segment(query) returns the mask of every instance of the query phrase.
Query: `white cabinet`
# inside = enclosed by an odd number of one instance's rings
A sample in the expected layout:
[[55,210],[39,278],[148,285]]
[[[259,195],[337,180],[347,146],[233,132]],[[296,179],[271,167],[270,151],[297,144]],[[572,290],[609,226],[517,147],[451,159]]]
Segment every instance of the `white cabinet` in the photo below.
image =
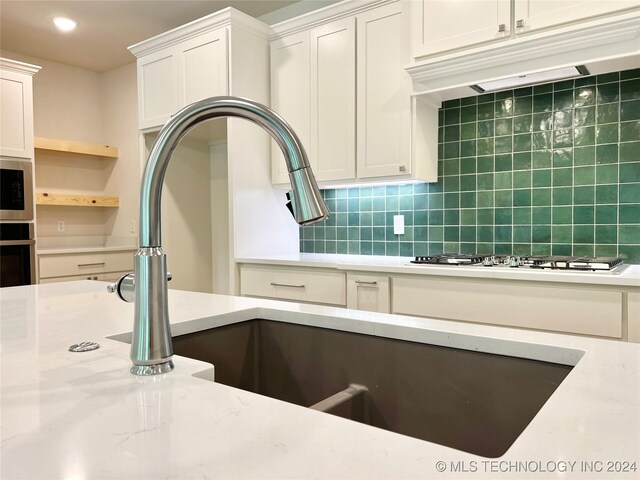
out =
[[173,51],[169,50],[158,51],[139,59],[137,63],[138,101],[138,112],[139,128],[143,129],[163,125],[173,113],[177,111],[179,105],[178,96],[178,79],[177,60]]
[[[416,110],[412,110],[411,81],[404,68],[409,61],[408,11],[402,1],[383,2],[373,2],[363,6],[342,4],[322,10],[320,18],[303,16],[274,26],[276,37],[271,44],[272,107],[300,129],[303,144],[308,133],[307,152],[317,180],[323,185],[348,182],[401,179],[436,181],[436,144],[430,143],[431,154],[415,144],[424,140],[421,135],[412,136],[412,116],[416,117]],[[277,185],[288,185],[288,178],[281,165],[281,155],[274,146],[272,158],[272,182]],[[424,155],[412,155],[418,150]]]
[[[423,171],[413,171],[411,149],[411,99],[409,93],[411,89],[410,78],[403,69],[409,61],[409,39],[405,18],[400,4],[396,3],[368,11],[358,16],[357,59],[358,72],[357,89],[357,177],[363,179],[413,174],[418,174],[419,178],[426,179]],[[422,168],[416,165],[416,169]]]
[[198,100],[209,97],[228,94],[229,59],[227,38],[228,34],[227,26],[214,30],[157,50],[147,45],[139,44],[129,48],[137,56],[139,111],[139,129],[146,129],[161,126],[179,109]]
[[[322,182],[355,180],[355,121],[356,85],[355,18],[348,18],[326,24],[319,27],[274,40],[271,44],[271,105],[294,129],[305,146],[316,180]],[[274,184],[288,184],[289,179],[280,148],[272,141],[272,180]]]
[[[271,105],[291,126],[298,136],[309,153],[310,139],[310,59],[309,32],[305,31],[272,41],[270,45],[271,65]],[[287,184],[289,180],[288,173],[281,149],[275,142],[271,142],[272,150],[271,156],[272,180],[274,184]]]
[[0,156],[13,157],[33,160],[33,97],[32,76],[39,71],[40,67],[2,58],[0,64]]
[[556,26],[601,15],[632,8],[640,6],[636,0],[564,0],[560,1],[538,0],[515,0],[514,8],[515,32],[521,33],[544,28]]
[[135,249],[117,252],[97,251],[88,253],[54,254],[38,254],[39,274],[39,283],[47,283],[88,279],[109,281],[118,278],[121,274],[133,271],[133,264]]
[[517,282],[436,277],[399,276],[393,278],[392,296],[393,300],[392,313],[484,323],[498,325],[615,338],[623,338],[623,292],[619,291],[569,285],[549,285]]
[[390,286],[389,277],[366,274],[352,273],[347,273],[347,308],[368,311],[386,313],[390,313]]
[[179,101],[181,106],[185,106],[199,100],[213,96],[228,95],[228,61],[227,28],[221,28],[214,31],[180,43],[176,47],[177,51],[178,81],[180,89]]
[[242,296],[252,296],[342,306],[346,306],[345,289],[345,274],[334,270],[313,268],[309,269],[259,265],[240,265],[240,272],[241,287],[240,292]]
[[412,28],[412,52],[414,57],[428,56],[444,52],[476,46],[487,42],[504,39],[512,39],[516,36],[532,31],[552,27],[556,27],[610,13],[639,6],[636,0],[564,0],[560,1],[538,0],[515,0],[512,4],[511,0],[460,0],[453,2],[449,0],[416,0],[411,2]]
[[470,46],[484,42],[502,38],[510,31],[510,0],[460,0],[453,2],[449,0],[412,0],[411,5],[411,12],[413,35],[413,56],[417,57]]
[[[214,120],[198,126],[189,132],[175,150],[164,180],[162,209],[164,230],[163,239],[168,265],[174,275],[172,288],[234,295],[239,292],[238,273],[232,259],[252,254],[261,256],[272,252],[297,254],[299,247],[299,229],[286,207],[285,193],[273,188],[270,163],[270,137],[262,128],[240,117]],[[231,95],[249,98],[263,104],[269,104],[269,26],[233,8],[227,8],[142,42],[130,48],[138,62],[138,103],[141,146],[141,166],[145,163],[161,126],[184,105],[210,96]],[[296,88],[296,83],[288,83],[283,88]],[[283,62],[289,52],[284,52]]]
[[310,126],[311,130],[310,161],[317,181],[351,180],[355,179],[355,91],[356,85],[355,18],[351,17],[333,22],[313,29],[310,33],[311,49],[311,59],[310,82],[311,93]]
[[636,343],[640,343],[640,292],[627,292],[627,303],[628,341]]

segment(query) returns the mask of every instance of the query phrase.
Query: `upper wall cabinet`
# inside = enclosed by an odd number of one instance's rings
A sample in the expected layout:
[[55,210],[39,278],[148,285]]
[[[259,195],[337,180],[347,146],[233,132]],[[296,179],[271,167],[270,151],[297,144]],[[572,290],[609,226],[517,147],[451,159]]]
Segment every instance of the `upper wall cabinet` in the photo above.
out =
[[32,76],[39,71],[40,67],[2,58],[0,64],[0,156],[13,157],[32,160],[34,144]]
[[476,84],[485,81],[524,75],[570,65],[579,65],[623,59],[637,56],[640,42],[640,5],[637,0],[556,0],[412,0],[410,4],[412,23],[412,56],[416,62],[406,68],[413,81],[414,93],[435,93]]
[[[305,148],[309,149],[310,141],[310,52],[309,31],[304,31],[271,42],[270,46],[271,66],[271,104],[287,121],[297,134]],[[287,184],[289,180],[288,173],[281,149],[275,142],[271,142],[272,148],[272,181],[276,184]]]
[[[324,185],[348,182],[402,179],[436,181],[435,152],[420,156],[412,155],[412,115],[418,115],[412,107],[410,78],[403,69],[409,61],[408,12],[403,9],[404,1],[364,2],[344,3],[273,26],[277,36],[271,43],[271,77],[272,107],[291,123],[305,145],[317,180]],[[281,154],[275,143],[272,152],[272,182],[278,185],[288,185],[288,177],[282,165]]]
[[505,38],[510,28],[510,0],[461,0],[454,2],[447,0],[413,0],[411,4],[411,13],[413,33],[413,56],[417,57],[470,46],[480,43]]
[[[162,125],[179,109],[196,101],[210,97],[230,94],[229,76],[232,54],[230,50],[229,34],[232,23],[249,24],[248,31],[254,31],[258,22],[235,10],[227,10],[202,19],[130,47],[130,51],[137,57],[139,106],[138,111],[140,129],[153,129]],[[262,29],[258,28],[260,35],[269,35],[266,26]]]
[[[513,36],[549,27],[554,27],[589,18],[638,6],[637,0],[565,0],[553,2],[548,0],[517,0],[513,3],[509,0],[459,0],[455,2],[448,0],[413,0],[411,4],[413,38],[412,53],[415,58],[477,45],[486,42],[509,39]],[[513,17],[510,13],[513,5]]]
[[565,0],[552,2],[547,0],[515,0],[514,9],[515,33],[521,33],[555,26],[623,10],[639,6],[638,0]]

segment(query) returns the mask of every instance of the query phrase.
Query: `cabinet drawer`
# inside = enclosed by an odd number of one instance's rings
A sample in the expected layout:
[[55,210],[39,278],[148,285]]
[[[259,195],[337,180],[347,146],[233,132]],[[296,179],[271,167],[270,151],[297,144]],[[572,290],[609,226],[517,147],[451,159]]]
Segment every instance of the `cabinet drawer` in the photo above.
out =
[[296,301],[346,306],[346,277],[344,273],[319,269],[291,269],[278,267],[244,265],[240,266],[241,287],[241,296],[253,296]]
[[393,297],[392,313],[404,314],[552,331],[618,338],[622,338],[622,291],[583,289],[561,286],[542,286],[518,283],[459,280],[444,278],[424,278],[398,277],[393,279]]
[[91,274],[98,274],[108,272],[133,271],[133,266],[134,252],[123,252],[103,253],[99,253],[68,255],[56,255],[39,257],[39,275],[41,279],[53,277],[74,276],[81,276],[79,280]]
[[128,271],[116,272],[105,273],[101,274],[92,274],[72,276],[58,277],[41,278],[38,283],[42,284],[64,282],[82,280],[94,280],[99,281],[114,282],[124,275],[131,272],[129,270]]

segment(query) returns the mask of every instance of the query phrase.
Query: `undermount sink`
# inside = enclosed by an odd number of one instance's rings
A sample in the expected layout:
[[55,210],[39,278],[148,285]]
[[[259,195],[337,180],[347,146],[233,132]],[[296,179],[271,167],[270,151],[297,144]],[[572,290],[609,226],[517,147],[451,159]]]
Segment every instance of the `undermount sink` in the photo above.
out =
[[[309,408],[345,389],[358,393],[326,412],[348,419],[478,455],[492,458],[503,455],[527,426],[571,370],[573,366],[501,355],[268,320],[254,319],[172,338],[175,354],[214,364],[216,382]],[[365,386],[364,390],[347,388],[354,384]]]

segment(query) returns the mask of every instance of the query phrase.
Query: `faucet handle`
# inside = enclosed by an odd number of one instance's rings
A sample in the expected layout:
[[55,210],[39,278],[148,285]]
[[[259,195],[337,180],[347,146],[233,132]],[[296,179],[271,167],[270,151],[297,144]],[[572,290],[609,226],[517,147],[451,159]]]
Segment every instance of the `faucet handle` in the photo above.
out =
[[[122,300],[128,303],[134,302],[135,298],[135,277],[134,273],[128,273],[119,278],[116,282],[112,283],[107,286],[107,291],[110,293],[117,293]],[[172,274],[167,271],[167,281],[172,281]]]

